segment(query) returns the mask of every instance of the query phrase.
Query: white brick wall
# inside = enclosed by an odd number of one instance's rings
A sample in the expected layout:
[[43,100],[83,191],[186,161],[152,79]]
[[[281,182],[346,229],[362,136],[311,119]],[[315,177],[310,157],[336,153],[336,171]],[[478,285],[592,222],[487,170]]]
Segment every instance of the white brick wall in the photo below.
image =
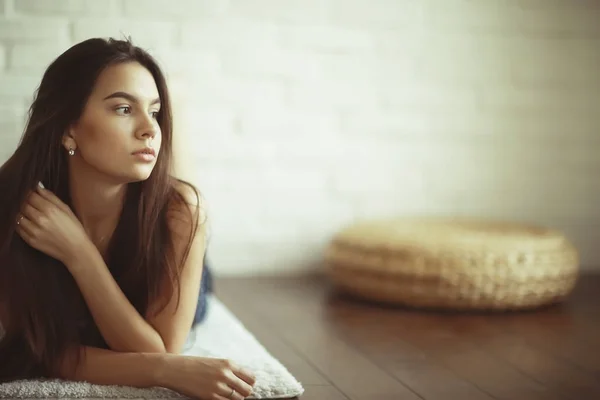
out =
[[164,67],[176,96],[175,107],[182,163],[195,168],[184,173],[202,188],[209,200],[214,232],[209,254],[218,274],[290,273],[315,268],[330,235],[355,218],[394,214],[451,213],[518,219],[562,228],[581,250],[584,268],[600,268],[600,2],[596,0],[445,0],[441,1],[363,0],[115,0],[100,2],[93,0],[0,0],[0,163],[13,152],[23,128],[26,107],[46,65],[69,46],[88,37],[132,35],[135,42],[153,52]]

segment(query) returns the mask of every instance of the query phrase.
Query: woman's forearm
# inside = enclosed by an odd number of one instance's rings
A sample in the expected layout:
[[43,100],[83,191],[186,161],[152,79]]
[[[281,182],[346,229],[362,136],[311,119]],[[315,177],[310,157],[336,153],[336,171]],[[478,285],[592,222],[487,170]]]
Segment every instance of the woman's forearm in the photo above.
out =
[[143,388],[156,386],[160,386],[164,383],[162,379],[163,373],[164,354],[150,353],[126,353],[92,347],[83,347],[79,350],[85,352],[78,366],[75,368],[73,352],[66,356],[60,367],[61,378],[76,381],[84,381],[95,384],[108,385],[123,385]]
[[91,242],[87,247],[80,250],[68,263],[67,267],[73,276],[103,337],[110,348],[115,351],[130,352],[164,353],[166,348],[161,336],[137,311],[126,297],[113,277],[100,254]]

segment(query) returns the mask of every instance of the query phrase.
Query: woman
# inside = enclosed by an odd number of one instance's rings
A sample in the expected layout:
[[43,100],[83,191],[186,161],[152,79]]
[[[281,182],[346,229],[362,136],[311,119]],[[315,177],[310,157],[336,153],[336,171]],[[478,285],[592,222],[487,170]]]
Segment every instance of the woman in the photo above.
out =
[[208,268],[204,265],[206,225],[200,194],[192,184],[172,177],[172,121],[169,96],[163,73],[149,54],[127,41],[90,39],[71,47],[47,68],[32,105],[24,135],[13,156],[0,169],[0,320],[6,333],[0,342],[0,381],[39,377],[82,380],[94,383],[142,387],[161,386],[201,399],[241,399],[251,394],[255,377],[228,360],[184,356],[180,354],[193,324],[202,322],[206,309],[203,294],[210,290]]

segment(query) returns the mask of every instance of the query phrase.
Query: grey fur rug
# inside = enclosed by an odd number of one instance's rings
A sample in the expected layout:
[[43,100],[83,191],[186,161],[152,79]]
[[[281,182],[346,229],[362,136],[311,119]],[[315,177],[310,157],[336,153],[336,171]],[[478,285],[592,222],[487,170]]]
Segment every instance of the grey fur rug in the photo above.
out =
[[[251,399],[276,399],[300,396],[304,391],[302,386],[279,361],[272,356],[227,308],[218,298],[212,296],[208,298],[210,306],[204,322],[198,326],[190,333],[184,354],[205,357],[227,358],[253,371],[257,379]],[[39,381],[34,379],[0,384],[0,398],[19,399],[143,399],[187,399],[183,395],[164,388],[143,388],[97,385],[81,382],[54,380]]]

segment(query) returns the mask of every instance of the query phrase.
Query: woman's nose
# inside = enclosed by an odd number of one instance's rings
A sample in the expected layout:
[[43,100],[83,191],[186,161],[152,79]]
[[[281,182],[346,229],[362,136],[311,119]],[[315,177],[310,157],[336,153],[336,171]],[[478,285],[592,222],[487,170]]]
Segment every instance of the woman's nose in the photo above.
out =
[[155,120],[151,118],[146,118],[141,124],[141,125],[138,131],[139,136],[143,138],[154,138],[157,134],[159,130],[158,122]]

